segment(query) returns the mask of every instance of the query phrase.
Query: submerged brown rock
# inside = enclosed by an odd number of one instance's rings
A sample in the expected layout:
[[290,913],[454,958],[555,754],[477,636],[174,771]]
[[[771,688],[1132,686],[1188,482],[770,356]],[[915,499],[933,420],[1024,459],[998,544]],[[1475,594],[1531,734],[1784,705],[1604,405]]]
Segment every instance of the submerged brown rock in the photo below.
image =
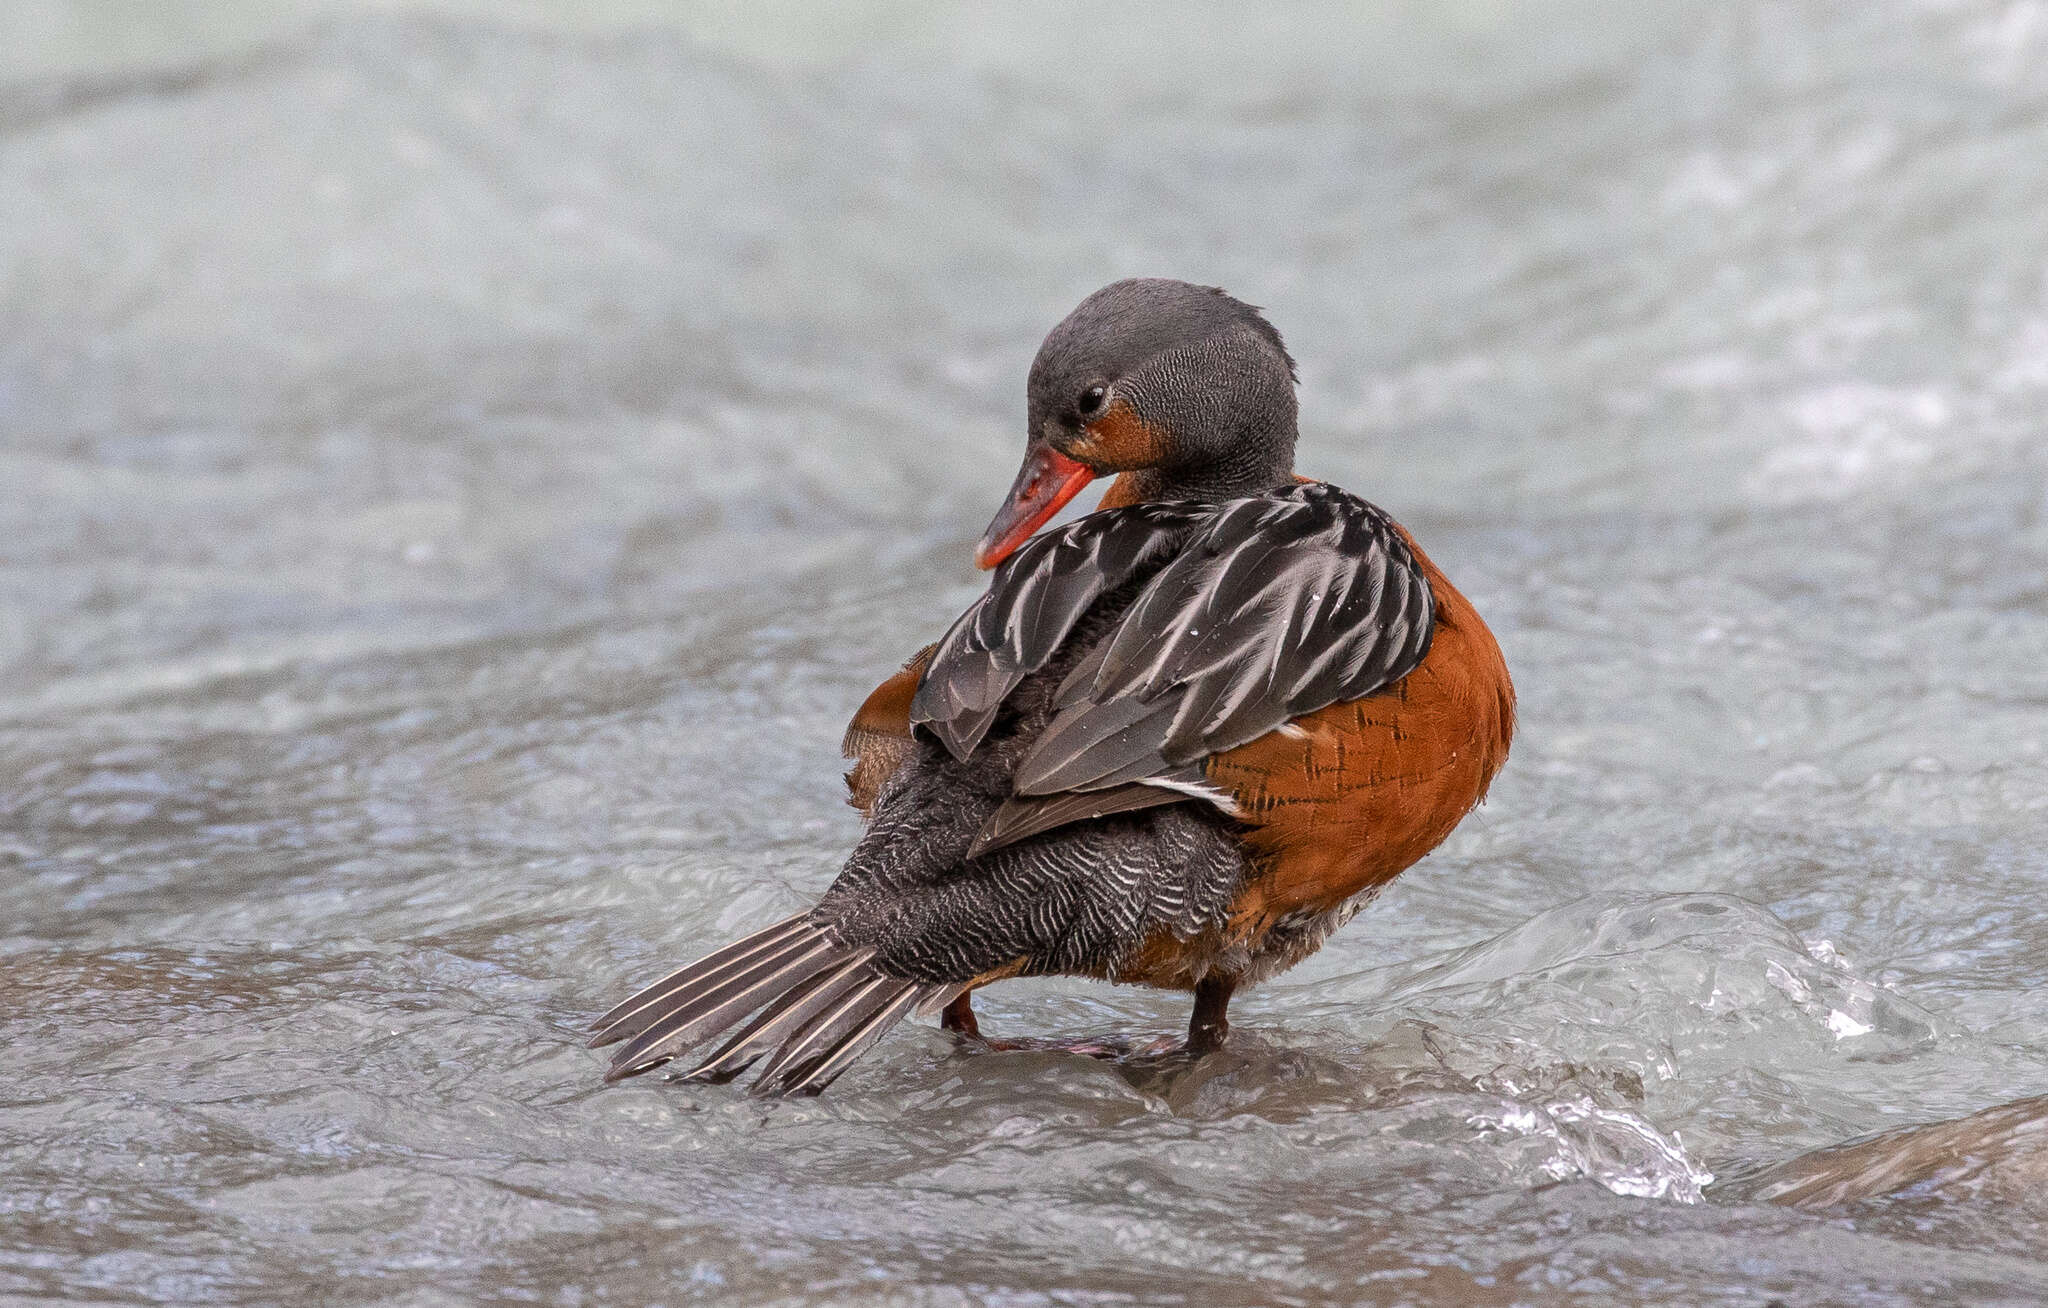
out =
[[2002,1104],[1958,1119],[1905,1127],[1798,1156],[1727,1187],[1736,1196],[1806,1209],[1830,1208],[1910,1193],[2048,1205],[2048,1096],[2034,1096]]

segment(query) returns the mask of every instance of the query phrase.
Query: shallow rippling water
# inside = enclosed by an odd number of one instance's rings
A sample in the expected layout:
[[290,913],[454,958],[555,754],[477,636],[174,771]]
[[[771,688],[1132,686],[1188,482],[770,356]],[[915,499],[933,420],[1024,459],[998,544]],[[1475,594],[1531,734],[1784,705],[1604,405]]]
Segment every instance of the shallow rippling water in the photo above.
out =
[[[46,0],[0,20],[0,486],[0,1300],[274,1302],[1420,1303],[2038,1303],[2048,1298],[2048,915],[2041,912],[2048,785],[2048,9],[2016,4],[1445,5],[1244,19],[1222,7],[1024,27],[986,10],[678,23],[624,4],[574,22],[535,2],[516,21],[350,11],[278,26],[235,4],[135,32],[113,9]],[[930,1027],[903,1028],[820,1101],[770,1105],[650,1078],[603,1091],[582,1024],[654,971],[809,902],[854,840],[834,747],[851,707],[976,592],[967,552],[1021,444],[1021,377],[1041,333],[1089,289],[1132,272],[1215,280],[1268,307],[1304,366],[1304,465],[1395,511],[1494,623],[1523,694],[1522,735],[1488,805],[1305,967],[1237,1002],[1231,1048],[1189,1070],[961,1050]],[[1182,997],[1050,981],[985,992],[984,1027],[1005,1034],[1171,1033],[1186,1022]]]

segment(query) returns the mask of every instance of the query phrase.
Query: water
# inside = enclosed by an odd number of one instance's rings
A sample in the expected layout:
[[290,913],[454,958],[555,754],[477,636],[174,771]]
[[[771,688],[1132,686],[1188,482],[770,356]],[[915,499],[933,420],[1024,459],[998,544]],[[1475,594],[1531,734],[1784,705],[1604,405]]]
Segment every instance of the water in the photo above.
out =
[[[549,8],[149,7],[35,1],[0,25],[0,928],[0,1299],[204,1302],[1501,1303],[2036,1303],[2048,1296],[2043,870],[2048,684],[2048,11],[2039,4],[1433,5],[1239,18],[1223,8],[1042,21],[899,5],[856,16]],[[1268,307],[1303,364],[1304,464],[1401,516],[1495,625],[1523,693],[1522,735],[1489,804],[1304,968],[1237,1001],[1229,1050],[1179,1076],[1047,1054],[975,1055],[906,1027],[818,1102],[769,1105],[650,1078],[604,1091],[581,1024],[665,965],[807,903],[854,840],[834,746],[859,697],[976,592],[967,550],[1015,464],[1024,369],[1040,334],[1090,288],[1133,272],[1215,280]],[[1007,1034],[1170,1033],[1185,1024],[1184,998],[1053,981],[986,991],[984,1029]]]

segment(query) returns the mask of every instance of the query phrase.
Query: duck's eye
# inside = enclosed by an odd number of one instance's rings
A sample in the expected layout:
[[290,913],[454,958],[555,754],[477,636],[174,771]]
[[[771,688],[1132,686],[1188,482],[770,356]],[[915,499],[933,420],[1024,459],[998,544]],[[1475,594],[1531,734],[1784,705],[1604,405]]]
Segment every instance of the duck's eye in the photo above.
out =
[[1078,412],[1085,417],[1097,416],[1105,407],[1109,391],[1105,386],[1098,384],[1089,387],[1082,392],[1077,402]]

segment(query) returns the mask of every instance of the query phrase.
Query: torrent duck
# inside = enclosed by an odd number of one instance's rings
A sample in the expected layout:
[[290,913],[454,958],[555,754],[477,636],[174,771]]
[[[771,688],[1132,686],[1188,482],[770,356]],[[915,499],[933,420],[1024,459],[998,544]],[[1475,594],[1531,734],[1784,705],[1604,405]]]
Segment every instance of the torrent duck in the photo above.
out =
[[[977,1039],[971,991],[1010,976],[1075,975],[1193,992],[1187,1052],[1200,1056],[1224,1042],[1230,995],[1304,960],[1383,886],[1434,848],[1482,798],[1509,751],[1515,696],[1497,643],[1475,610],[1389,515],[1347,491],[1295,476],[1296,372],[1279,334],[1256,309],[1214,288],[1147,278],[1117,282],[1091,295],[1047,336],[1028,374],[1028,439],[1021,472],[975,553],[994,572],[987,593],[862,704],[847,733],[848,787],[868,826],[837,879],[814,907],[705,956],[628,999],[597,1022],[593,1045],[624,1041],[606,1079],[639,1074],[750,1020],[689,1073],[694,1080],[726,1081],[765,1058],[754,1089],[767,1094],[818,1093],[904,1015],[941,1013],[944,1028]],[[1116,475],[1097,511],[1052,531],[1038,530],[1091,479]]]

